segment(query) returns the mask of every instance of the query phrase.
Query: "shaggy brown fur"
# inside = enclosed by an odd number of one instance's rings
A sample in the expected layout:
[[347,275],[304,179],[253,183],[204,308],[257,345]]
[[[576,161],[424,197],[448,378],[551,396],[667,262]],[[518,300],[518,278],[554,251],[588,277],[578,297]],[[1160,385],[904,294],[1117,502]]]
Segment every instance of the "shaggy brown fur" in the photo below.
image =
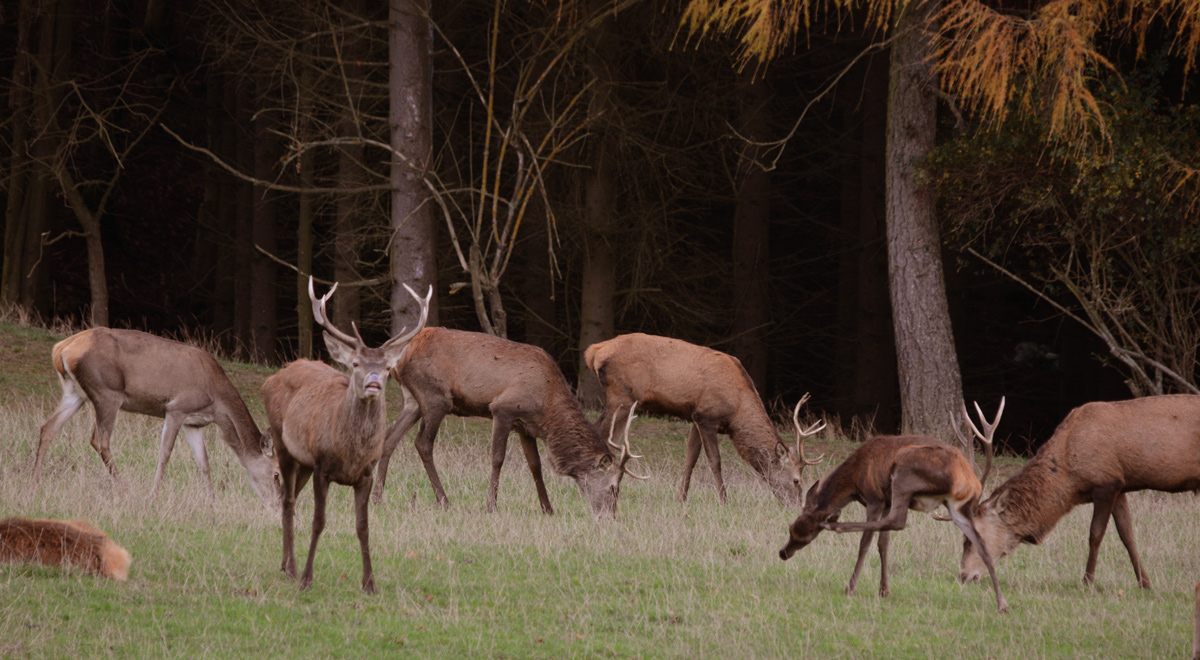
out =
[[[1077,505],[1092,503],[1093,509],[1084,582],[1093,583],[1099,548],[1111,517],[1128,554],[1140,587],[1151,587],[1137,551],[1126,493],[1141,490],[1183,492],[1200,488],[1200,395],[1165,395],[1118,402],[1091,402],[1074,409],[1021,471],[996,489],[980,505],[975,525],[993,557],[998,559],[1011,553],[1021,543],[1039,544],[1063,516]],[[973,544],[965,543],[959,579],[968,580],[980,578],[983,568]]]
[[737,358],[710,348],[667,337],[633,333],[590,345],[585,352],[585,362],[598,378],[605,393],[605,409],[596,425],[601,432],[606,432],[614,418],[620,427],[632,403],[639,402],[639,410],[674,416],[691,422],[683,475],[678,494],[680,500],[686,500],[692,473],[702,447],[707,457],[719,498],[724,503],[727,498],[723,481],[717,434],[727,434],[740,457],[764,478],[774,495],[783,505],[799,508],[802,501],[801,476],[805,464],[795,450],[783,441],[767,413],[753,382]]
[[433,446],[440,423],[447,414],[489,417],[493,419],[492,468],[487,505],[488,512],[495,512],[500,473],[510,432],[518,433],[544,513],[553,513],[544,484],[537,440],[541,440],[549,452],[550,464],[557,472],[574,479],[597,517],[615,517],[617,496],[628,455],[615,451],[606,440],[609,428],[602,433],[589,424],[560,369],[543,349],[486,334],[434,327],[425,329],[415,337],[391,374],[405,392],[405,408],[390,426],[377,473],[375,500],[382,497],[390,456],[403,437],[418,420],[422,421],[415,443],[438,501],[443,506],[450,504],[433,461]]
[[22,518],[10,518],[0,522],[0,562],[36,562],[56,566],[75,566],[83,570],[120,581],[126,581],[131,560],[130,554],[110,539],[100,530],[83,520],[66,521]]

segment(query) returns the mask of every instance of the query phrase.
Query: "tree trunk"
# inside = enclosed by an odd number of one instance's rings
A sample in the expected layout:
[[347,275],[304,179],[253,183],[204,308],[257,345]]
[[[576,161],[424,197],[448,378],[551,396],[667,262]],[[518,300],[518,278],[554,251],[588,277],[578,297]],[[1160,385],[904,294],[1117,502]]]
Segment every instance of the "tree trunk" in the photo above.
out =
[[[614,337],[614,299],[616,287],[616,256],[610,241],[617,210],[617,183],[614,159],[615,140],[608,134],[603,124],[614,111],[611,98],[613,77],[602,54],[613,52],[612,20],[609,16],[598,26],[589,60],[591,73],[595,80],[589,101],[589,116],[601,118],[600,125],[593,127],[589,143],[591,169],[584,174],[584,212],[585,260],[582,272],[577,394],[585,408],[600,408],[603,404],[603,396],[598,379],[586,366],[584,352],[592,344]],[[594,0],[589,4],[594,12],[603,11],[604,0]]]
[[[241,181],[226,172],[218,172],[219,192],[214,230],[218,248],[215,263],[213,298],[213,330],[221,338],[227,350],[236,350],[235,308],[236,304],[237,263],[235,242]],[[236,123],[238,96],[233,77],[223,73],[213,81],[221,86],[222,110],[217,115],[214,137],[216,144],[215,152],[227,162],[237,162],[236,147],[238,140],[238,127]]]
[[[251,285],[253,256],[255,191],[252,185],[239,179],[235,182],[236,206],[234,240],[234,288],[233,325],[236,351],[238,355],[248,357],[253,355],[252,306]],[[253,121],[253,94],[241,88],[238,94],[235,129],[239,144],[244,144],[247,139],[254,140]],[[242,172],[253,172],[255,166],[254,149],[235,148],[237,165]]]
[[73,211],[83,230],[88,260],[88,272],[91,301],[90,324],[95,327],[109,327],[107,282],[99,213],[90,209],[79,190],[67,163],[58,163],[57,178],[69,206]]
[[[394,335],[418,320],[419,305],[403,288],[404,283],[423,296],[428,287],[437,285],[436,250],[436,229],[432,206],[423,202],[429,197],[423,181],[423,172],[432,156],[431,53],[431,36],[428,18],[429,0],[392,0],[389,11],[389,128],[392,149],[404,155],[404,160],[393,153],[391,164],[391,218],[392,238],[389,248],[391,283],[391,331]],[[435,295],[430,307],[428,325],[437,325],[437,300]]]
[[942,264],[941,247],[932,189],[919,179],[920,165],[935,144],[934,52],[931,21],[941,5],[936,0],[908,5],[899,19],[891,55],[887,142],[887,227],[891,290],[904,432],[928,434],[944,439],[953,437],[951,424],[962,403],[962,387],[948,310]]
[[[267,256],[258,250],[257,246],[271,253],[276,254],[276,193],[264,187],[255,186],[253,192],[252,244],[248,247],[251,251],[250,312],[251,341],[249,345],[254,361],[261,363],[274,359],[277,324],[277,306],[276,302],[277,280],[276,264]],[[277,173],[274,166],[279,157],[278,141],[272,130],[273,126],[270,113],[260,111],[254,122],[254,178],[266,181],[275,180]],[[265,76],[258,79],[258,98],[266,99],[270,90],[270,81]]]
[[11,90],[9,96],[10,121],[12,128],[11,153],[5,215],[3,267],[0,273],[0,306],[16,305],[20,300],[20,287],[22,272],[22,247],[25,239],[27,218],[24,214],[25,195],[32,178],[33,166],[28,156],[29,128],[32,101],[30,91],[34,71],[31,48],[31,37],[35,21],[35,14],[32,0],[22,0],[19,7],[16,51],[13,65]]
[[[346,282],[362,279],[359,268],[360,232],[367,222],[367,208],[371,202],[370,194],[341,194],[337,196],[333,238],[334,266],[334,281]],[[362,96],[364,71],[360,63],[368,58],[367,43],[358,30],[346,29],[342,52],[343,70],[346,78],[344,83],[350,104],[358,104]],[[364,150],[361,144],[341,145],[338,153],[337,186],[344,188],[358,187],[368,183],[363,158]],[[361,326],[361,287],[347,287],[331,300],[330,319],[336,327],[345,328],[354,323]],[[362,135],[362,128],[358,120],[361,108],[356,105],[343,107],[338,132],[342,137],[353,137]],[[347,14],[342,23],[350,23],[366,14],[363,0],[344,0],[343,9]]]
[[[737,175],[739,185],[734,220],[733,258],[734,262],[733,292],[734,296],[733,343],[734,353],[740,360],[760,393],[765,392],[768,358],[768,325],[771,319],[769,293],[769,240],[771,177],[759,164],[762,149],[749,143],[741,145]],[[766,140],[769,129],[769,105],[772,95],[767,83],[760,79],[756,81],[753,72],[747,70],[739,75],[738,88],[742,105],[739,120],[741,134],[752,140]]]

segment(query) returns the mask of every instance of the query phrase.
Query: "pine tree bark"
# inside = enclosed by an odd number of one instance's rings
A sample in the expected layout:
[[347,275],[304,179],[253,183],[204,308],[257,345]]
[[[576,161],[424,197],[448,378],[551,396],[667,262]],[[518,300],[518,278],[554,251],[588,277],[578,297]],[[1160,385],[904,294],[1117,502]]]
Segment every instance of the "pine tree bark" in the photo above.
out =
[[927,434],[942,438],[953,438],[951,423],[962,401],[962,387],[948,309],[933,192],[918,176],[922,161],[934,147],[936,112],[932,21],[941,4],[936,0],[907,5],[899,20],[891,53],[887,143],[887,225],[889,270],[902,409],[902,432]]
[[[741,147],[737,175],[739,185],[734,220],[733,258],[734,262],[734,318],[733,323],[734,353],[742,363],[760,393],[765,392],[768,360],[768,325],[771,319],[768,281],[769,275],[769,232],[771,209],[771,176],[760,166],[762,149],[748,142]],[[766,81],[754,79],[754,72],[745,71],[739,75],[738,88],[742,104],[739,120],[741,134],[751,140],[764,140],[769,130],[769,105],[772,94]]]
[[[346,282],[362,279],[358,266],[359,256],[360,232],[367,222],[364,207],[370,203],[370,196],[365,194],[342,194],[337,197],[333,241],[334,281]],[[342,137],[361,136],[361,128],[358,121],[360,108],[349,104],[358,104],[363,92],[363,68],[360,63],[368,58],[367,45],[362,33],[347,28],[342,49],[342,67],[348,105],[343,108],[338,130]],[[339,188],[352,188],[366,185],[367,179],[363,160],[364,150],[361,144],[345,144],[338,149],[337,180]],[[355,322],[361,327],[361,287],[345,287],[331,302],[330,316],[335,326],[344,328]],[[346,15],[342,22],[350,23],[365,16],[364,0],[343,0],[343,9]]]
[[[426,203],[428,195],[422,177],[432,155],[431,48],[428,0],[392,0],[389,10],[389,126],[392,148],[405,158],[393,154],[391,166],[391,218],[392,238],[389,248],[391,283],[391,330],[394,335],[418,320],[419,305],[402,287],[406,284],[422,295],[437,284],[436,249],[436,226],[431,205]],[[430,305],[427,325],[437,325],[437,295]]]

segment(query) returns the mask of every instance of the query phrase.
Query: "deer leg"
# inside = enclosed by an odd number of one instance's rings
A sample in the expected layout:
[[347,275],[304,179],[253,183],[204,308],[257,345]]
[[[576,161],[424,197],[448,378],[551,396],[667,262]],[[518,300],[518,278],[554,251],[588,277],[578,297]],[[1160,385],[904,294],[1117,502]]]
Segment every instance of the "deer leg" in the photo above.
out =
[[1108,486],[1095,489],[1092,494],[1093,506],[1093,515],[1089,531],[1089,551],[1085,571],[1084,580],[1085,584],[1092,585],[1094,581],[1095,568],[1097,563],[1099,548],[1105,534],[1109,519],[1113,512],[1113,508],[1119,491],[1116,487]]
[[[864,564],[865,557],[873,539],[875,531],[867,531],[862,534],[860,542],[856,563],[849,582],[844,591],[845,595],[852,595],[856,589],[861,570]],[[867,520],[876,520],[882,515],[882,505],[877,503],[873,503],[867,507],[866,516]]]
[[[373,500],[377,503],[382,502],[386,478],[391,456],[402,439],[421,416],[420,408],[415,398],[407,389],[402,387],[402,391],[404,395],[404,407],[393,423],[388,427],[374,485]],[[432,463],[432,453],[430,448],[430,466]]]
[[690,426],[686,449],[685,465],[678,495],[678,500],[682,502],[686,501],[689,489],[693,470],[700,454],[702,441],[700,437],[700,431],[698,426],[694,423]]
[[202,474],[207,490],[210,504],[215,503],[215,493],[210,474],[210,466],[205,446],[202,427],[190,426],[185,425],[181,428],[185,438],[191,450],[194,462]]
[[[311,536],[306,566],[301,576],[299,588],[303,590],[308,589],[312,584],[315,552],[320,535],[324,529],[328,489],[330,483],[328,477],[323,470],[313,469],[314,502],[313,519],[311,529]],[[358,495],[356,491],[356,500]]]
[[879,532],[878,548],[881,564],[879,595],[883,597],[889,596],[890,590],[888,576],[888,563],[887,556],[890,539],[890,531],[883,531]]
[[435,494],[437,503],[444,508],[449,507],[449,501],[444,490],[433,460],[433,447],[436,436],[445,412],[440,410],[424,412],[419,430],[414,442],[416,450],[422,461]]
[[169,459],[172,452],[180,428],[184,419],[185,415],[177,412],[170,412],[165,417],[160,442],[160,447],[155,476],[150,495],[151,500],[156,497]]
[[908,505],[912,496],[912,490],[896,488],[896,479],[893,479],[893,490],[891,503],[886,515],[877,520],[861,522],[846,522],[834,521],[822,523],[822,527],[835,532],[870,531],[895,531],[904,529],[908,512]]
[[281,520],[283,544],[282,549],[281,571],[292,579],[296,578],[296,565],[294,553],[294,518],[295,502],[298,491],[296,486],[297,480],[298,465],[285,450],[281,449],[277,453],[281,478]]
[[505,458],[508,438],[512,425],[506,413],[493,410],[492,460],[492,469],[490,478],[487,505],[487,513],[495,513],[498,493],[498,487],[501,469]]
[[543,513],[551,515],[555,512],[550,503],[544,482],[536,440],[523,432],[518,432],[526,459],[535,483],[536,489]]
[[699,431],[703,447],[713,476],[719,499],[722,504],[727,502],[726,490],[723,482],[717,434],[715,425],[706,422],[694,421]]
[[91,441],[92,447],[98,454],[115,482],[120,483],[119,475],[110,451],[110,439],[112,430],[114,426],[119,407],[119,401],[112,401],[92,400],[96,419]]
[[31,490],[37,490],[43,461],[49,446],[63,426],[73,415],[77,413],[87,400],[83,392],[70,379],[59,377],[63,392],[58,406],[41,428],[38,446],[36,451],[31,481]]
[[371,470],[367,470],[354,486],[354,502],[356,521],[356,532],[359,540],[363,566],[362,589],[369,594],[376,594],[376,589],[373,577],[373,571],[370,557],[369,542],[368,504],[373,482]]
[[1147,589],[1151,588],[1150,580],[1146,574],[1137,551],[1132,525],[1132,520],[1125,491],[1121,492],[1115,499],[1112,513],[1112,517],[1119,536],[1129,554],[1139,586]]
[[978,551],[988,570],[991,579],[999,612],[1005,612],[1008,608],[1007,602],[1000,589],[995,572],[994,562],[989,550],[976,530],[972,516],[967,508],[968,503],[957,507],[948,507],[953,521]]

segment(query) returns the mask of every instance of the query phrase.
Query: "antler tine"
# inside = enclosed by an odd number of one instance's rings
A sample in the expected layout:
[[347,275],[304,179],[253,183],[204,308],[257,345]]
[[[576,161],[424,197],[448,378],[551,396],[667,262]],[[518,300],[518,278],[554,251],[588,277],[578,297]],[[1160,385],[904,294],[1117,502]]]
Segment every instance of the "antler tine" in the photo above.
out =
[[806,438],[817,433],[825,428],[826,424],[824,420],[815,423],[807,429],[803,429],[799,421],[798,414],[801,407],[809,398],[810,393],[806,393],[798,402],[793,413],[793,422],[797,432],[797,452],[801,459],[803,465],[814,465],[823,461],[824,454],[817,458],[811,461],[805,457],[803,446]]
[[[634,402],[631,406],[629,414],[626,419],[624,432],[623,443],[621,447],[621,456],[619,463],[622,470],[627,474],[635,479],[644,480],[648,479],[648,476],[638,475],[627,467],[627,462],[632,459],[637,458],[642,458],[642,456],[633,454],[629,442],[629,437],[631,425],[636,416],[634,413],[639,402]],[[615,416],[612,424],[615,428]],[[611,428],[610,430],[610,444],[611,442]]]
[[432,295],[432,285],[428,287],[427,295],[423,298],[416,293],[408,284],[404,284],[404,287],[413,298],[417,300],[420,306],[420,313],[418,321],[413,330],[393,337],[386,342],[383,347],[388,347],[398,344],[405,344],[410,341],[419,332],[424,328],[428,317],[431,297]]
[[994,453],[993,436],[1003,413],[1007,397],[1002,396],[995,418],[989,423],[977,401],[974,403],[980,422],[984,429],[983,434],[975,426],[971,420],[964,401],[963,406],[964,419],[985,447],[986,461],[980,479],[981,484],[985,483],[990,473]]
[[308,291],[312,305],[314,320],[323,328],[342,342],[353,346],[362,344],[361,338],[353,337],[336,328],[328,319],[326,312],[326,303],[336,290],[338,285],[336,281],[324,296],[318,299],[315,294],[313,278],[310,274],[308,286]]

